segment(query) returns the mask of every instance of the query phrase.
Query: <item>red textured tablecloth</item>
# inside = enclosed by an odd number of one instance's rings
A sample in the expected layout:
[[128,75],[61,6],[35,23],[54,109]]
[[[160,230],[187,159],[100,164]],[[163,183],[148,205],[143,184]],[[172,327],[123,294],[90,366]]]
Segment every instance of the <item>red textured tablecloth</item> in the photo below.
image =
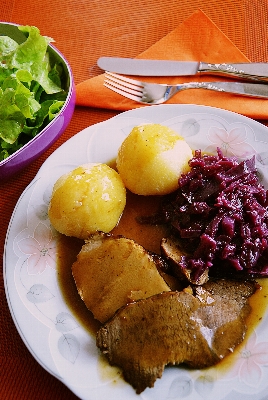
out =
[[[42,34],[53,37],[57,47],[67,58],[72,68],[76,84],[95,76],[101,72],[96,65],[97,58],[103,55],[114,55],[128,57],[135,57],[173,30],[194,12],[201,9],[250,60],[268,62],[268,0],[182,0],[178,1],[166,0],[127,0],[82,0],[78,1],[70,0],[23,0],[0,0],[0,20],[26,25],[36,25]],[[18,399],[23,400],[74,399],[77,397],[59,381],[47,373],[35,360],[28,351],[16,330],[9,311],[5,296],[1,261],[0,276],[0,400]],[[0,213],[1,217],[0,234],[0,251],[3,255],[5,237],[10,217],[20,195],[33,178],[44,161],[57,147],[87,126],[103,121],[117,114],[119,111],[96,108],[76,107],[72,121],[62,136],[46,153],[20,174],[5,183],[0,182]]]

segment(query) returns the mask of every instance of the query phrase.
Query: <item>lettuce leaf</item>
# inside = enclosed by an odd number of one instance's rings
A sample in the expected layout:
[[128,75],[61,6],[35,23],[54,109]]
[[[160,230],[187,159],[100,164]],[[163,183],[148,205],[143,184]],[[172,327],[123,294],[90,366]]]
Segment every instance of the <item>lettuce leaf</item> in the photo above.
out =
[[25,34],[26,39],[23,43],[19,44],[12,39],[6,36],[0,36],[0,161],[6,158],[16,151],[42,130],[60,111],[66,99],[66,93],[62,87],[63,72],[60,64],[51,65],[48,50],[47,52],[48,44],[54,40],[41,35],[39,29],[33,26],[20,26],[19,29]]

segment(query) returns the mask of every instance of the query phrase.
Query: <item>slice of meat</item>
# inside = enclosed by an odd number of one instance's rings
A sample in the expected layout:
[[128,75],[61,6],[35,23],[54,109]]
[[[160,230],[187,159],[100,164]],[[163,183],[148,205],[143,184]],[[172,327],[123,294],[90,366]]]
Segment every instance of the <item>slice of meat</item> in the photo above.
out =
[[201,274],[197,280],[192,277],[192,271],[188,268],[184,268],[180,265],[181,257],[186,254],[180,249],[179,242],[174,239],[175,238],[163,238],[161,242],[161,251],[162,255],[166,258],[171,267],[173,274],[179,279],[184,282],[200,285],[208,281],[209,277],[208,276],[208,269]]
[[104,322],[111,318],[118,309],[129,302],[148,297],[164,291],[170,291],[170,288],[158,271],[158,262],[155,256],[153,256],[142,247],[134,241],[121,236],[115,236],[100,232],[91,236],[85,243],[77,257],[76,261],[72,267],[72,273],[80,296],[94,316],[99,322]]
[[[237,302],[240,305],[241,309],[248,306],[248,302],[247,300],[253,293],[256,289],[260,289],[260,285],[256,281],[252,280],[245,280],[245,281],[229,279],[216,279],[210,278],[210,280],[203,285],[202,284],[202,288],[209,292],[213,297],[217,296],[223,300],[225,299],[230,301],[233,300]],[[199,287],[195,287],[198,294]]]
[[153,387],[156,379],[161,377],[166,365],[172,365],[184,363],[193,368],[203,368],[211,366],[217,363],[227,355],[243,340],[246,330],[245,319],[249,312],[248,297],[254,293],[257,285],[253,282],[244,290],[239,291],[240,298],[237,302],[233,296],[228,300],[227,291],[220,290],[214,282],[214,288],[218,294],[214,295],[211,284],[209,291],[202,287],[198,288],[196,298],[192,293],[192,289],[188,288],[181,292],[166,292],[127,305],[119,310],[114,317],[98,330],[96,341],[97,345],[107,357],[110,364],[118,366],[122,368],[125,380],[133,386],[138,394],[148,387]]

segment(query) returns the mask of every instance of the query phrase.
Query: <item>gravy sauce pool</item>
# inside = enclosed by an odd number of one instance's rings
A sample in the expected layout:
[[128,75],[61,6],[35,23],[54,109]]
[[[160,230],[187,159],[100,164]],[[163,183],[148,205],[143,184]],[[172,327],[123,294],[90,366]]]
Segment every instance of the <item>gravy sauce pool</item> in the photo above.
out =
[[[135,195],[127,191],[127,204],[118,226],[111,232],[115,234],[120,234],[135,240],[147,249],[156,253],[160,253],[160,239],[165,236],[166,232],[165,228],[161,226],[140,225],[136,220],[136,216],[147,215],[151,215],[156,211],[161,200],[161,196],[154,196],[146,197]],[[71,269],[72,265],[84,242],[83,240],[76,239],[60,235],[58,243],[58,254],[57,267],[59,284],[65,300],[75,316],[91,334],[95,335],[100,325],[86,307],[78,294],[72,275]],[[252,311],[247,321],[248,328],[246,338],[251,334],[261,320],[267,308],[268,300],[268,278],[264,278],[257,281],[261,284],[261,290],[257,290],[250,300]],[[229,356],[212,368],[216,373],[220,371],[224,373],[232,363],[236,354],[244,345],[243,343],[236,348],[234,353]]]

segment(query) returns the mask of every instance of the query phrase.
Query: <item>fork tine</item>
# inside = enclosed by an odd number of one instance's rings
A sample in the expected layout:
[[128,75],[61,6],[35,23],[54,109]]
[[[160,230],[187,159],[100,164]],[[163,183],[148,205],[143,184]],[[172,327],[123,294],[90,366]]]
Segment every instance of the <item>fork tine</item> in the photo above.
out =
[[[109,74],[111,75],[106,74],[105,77],[106,78],[105,81],[114,86],[117,87],[121,88],[122,90],[126,90],[127,88],[127,92],[134,94],[138,94],[142,92],[143,87],[136,84],[135,85],[125,80],[126,79],[130,80],[127,78],[122,78],[115,74]],[[131,80],[129,81],[136,82],[132,80]]]
[[136,81],[133,80],[128,78],[122,77],[116,74],[110,73],[106,73],[105,76],[104,86],[105,86],[111,90],[135,101],[141,101],[142,93],[142,87],[138,85],[141,82],[137,81],[137,83],[137,85],[132,83],[136,83]]
[[128,86],[132,85],[136,87],[138,86],[143,87],[143,82],[136,80],[131,79],[124,76],[120,75],[107,71],[105,71],[106,78],[107,77],[108,77],[113,80],[120,80],[122,84],[126,82],[130,84],[131,85],[126,85]]
[[141,97],[139,96],[134,95],[129,93],[124,90],[119,89],[111,84],[110,85],[107,81],[106,83],[105,81],[104,86],[117,93],[121,95],[137,102],[141,102]]
[[113,86],[121,89],[133,94],[139,94],[142,92],[142,88],[140,87],[129,84],[114,78],[107,78],[107,76],[104,82],[109,84]]

